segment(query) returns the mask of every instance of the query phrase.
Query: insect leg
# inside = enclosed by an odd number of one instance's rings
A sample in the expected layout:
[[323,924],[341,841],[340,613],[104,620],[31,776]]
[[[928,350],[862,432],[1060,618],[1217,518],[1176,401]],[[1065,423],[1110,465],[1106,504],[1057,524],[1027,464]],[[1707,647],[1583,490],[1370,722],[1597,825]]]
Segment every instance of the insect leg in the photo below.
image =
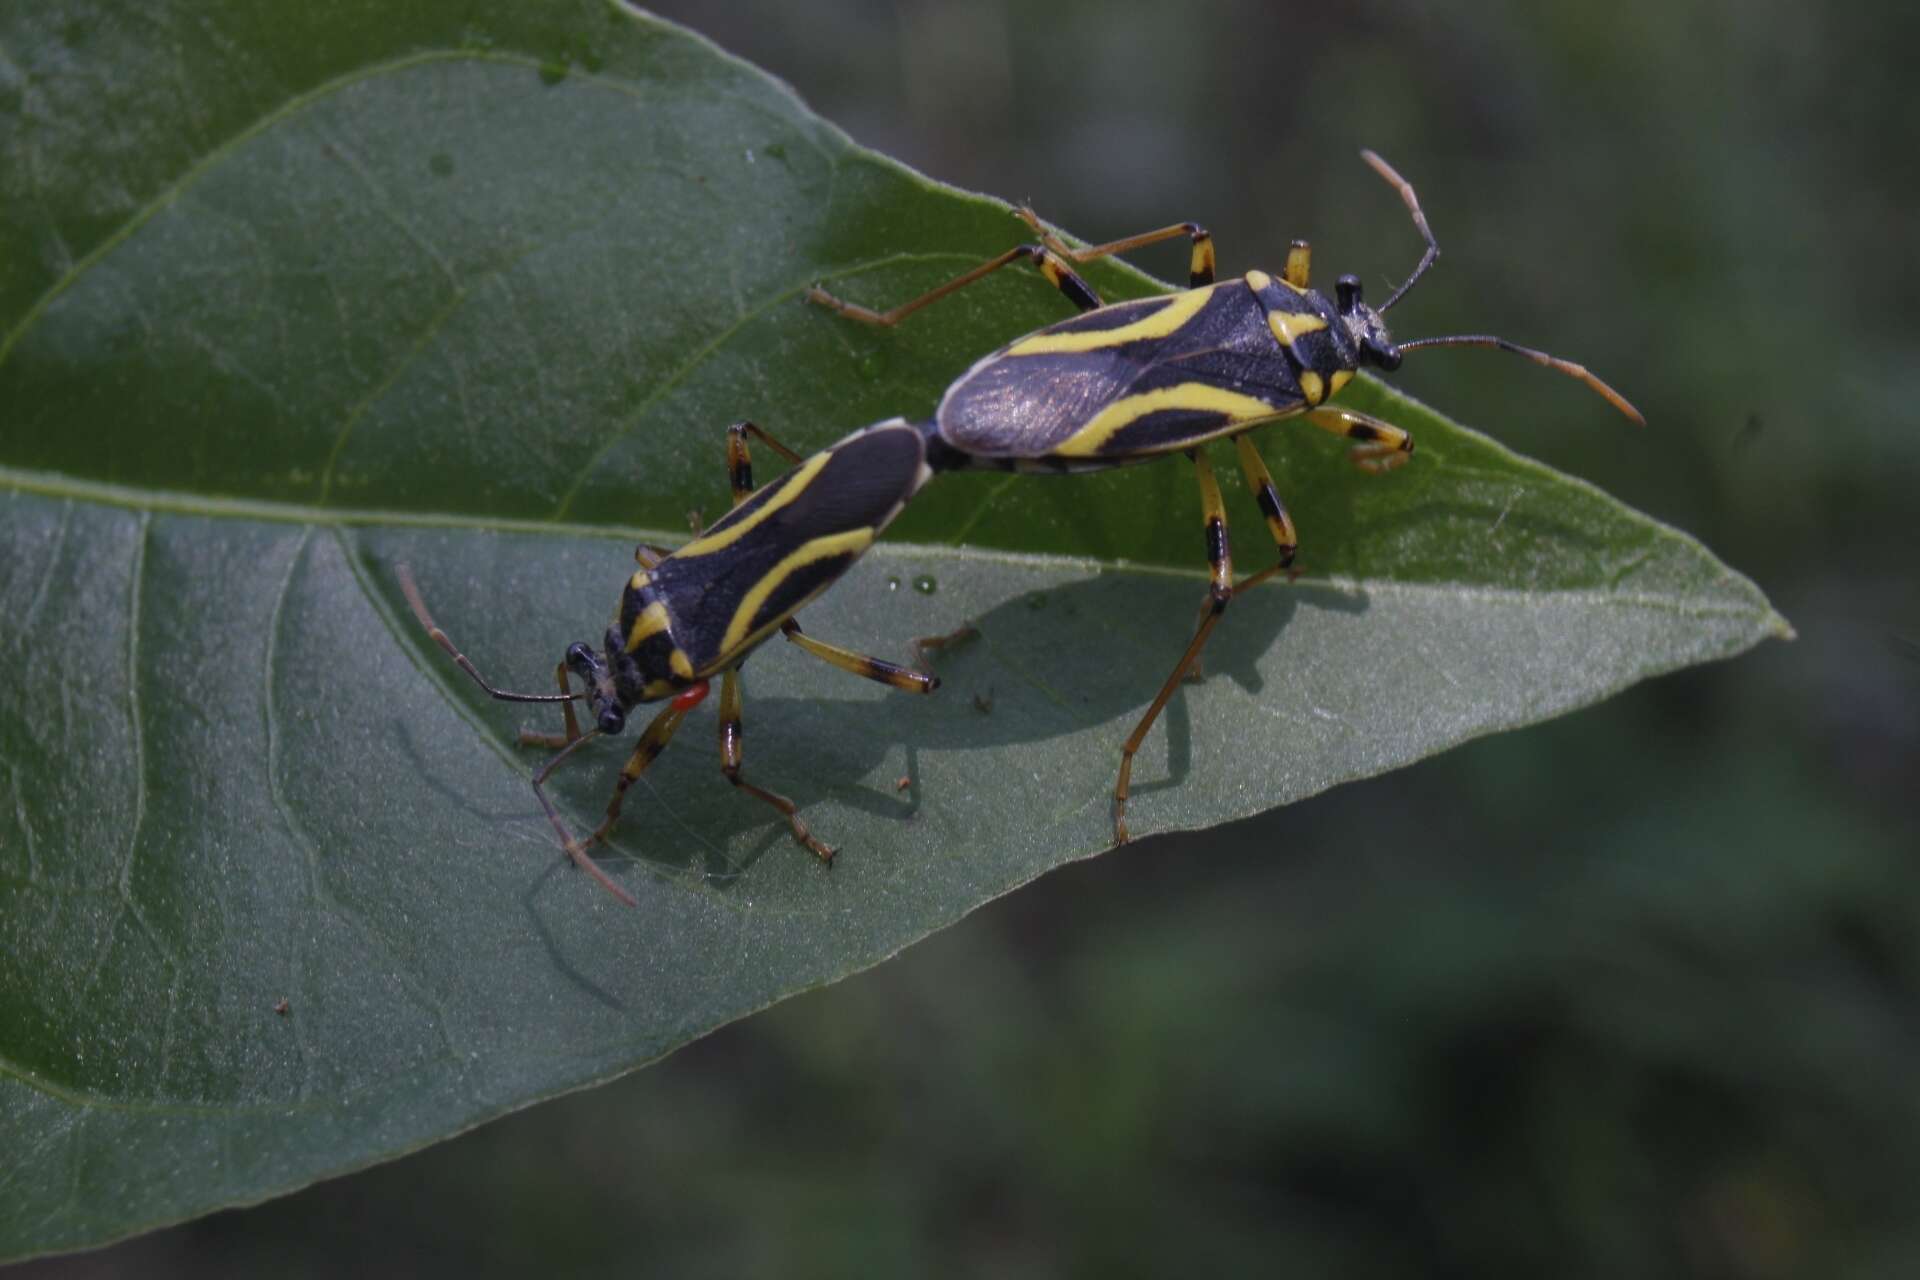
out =
[[597,731],[582,736],[559,752],[533,776],[532,783],[535,794],[552,826],[560,838],[563,849],[571,860],[617,898],[629,906],[637,906],[637,901],[630,893],[613,881],[586,852],[587,846],[593,843],[600,833],[584,844],[576,840],[546,794],[544,784],[553,770],[582,745],[598,735]]
[[564,736],[521,732],[521,743],[538,743],[562,748],[532,778],[533,790],[569,857],[607,890],[629,906],[638,905],[633,896],[610,879],[587,854],[585,848],[604,833],[605,825],[585,845],[575,840],[544,791],[544,783],[556,767],[592,738],[599,736],[598,730],[580,733],[571,702],[581,696],[572,692],[564,661],[558,668],[559,695],[523,695],[504,692],[491,687],[432,619],[409,569],[402,563],[393,567],[410,607],[429,634],[481,688],[497,699],[509,701],[562,702],[567,732]]
[[979,635],[977,628],[969,621],[963,621],[960,626],[949,632],[938,635],[918,637],[911,643],[911,649],[917,668],[927,670],[932,665],[928,653],[943,650]]
[[1191,240],[1190,265],[1190,287],[1197,288],[1212,284],[1215,279],[1215,254],[1210,231],[1196,223],[1184,222],[1078,250],[1069,247],[1045,226],[1031,207],[1021,206],[1014,211],[1034,229],[1045,246],[1057,255],[1077,263],[1082,263],[1144,247],[1183,236]]
[[[704,687],[697,685],[673,699],[650,723],[639,739],[633,752],[621,770],[603,820],[580,846],[583,850],[603,841],[619,816],[625,792],[646,770],[664,749],[677,730],[687,712],[699,697],[689,697],[696,688],[704,695]],[[545,775],[544,769],[535,784]]]
[[727,455],[729,478],[732,494],[732,505],[736,507],[752,494],[754,488],[751,459],[746,437],[752,434],[791,463],[802,462],[801,455],[781,443],[751,421],[742,420],[727,427]]
[[1341,408],[1322,407],[1303,414],[1306,421],[1318,428],[1360,442],[1349,453],[1354,465],[1372,475],[1395,469],[1406,461],[1415,446],[1412,437],[1403,429],[1368,415]]
[[1290,285],[1303,290],[1309,287],[1311,256],[1311,249],[1308,241],[1296,239],[1291,241],[1282,276]]
[[814,656],[834,666],[871,680],[908,692],[930,693],[939,687],[939,678],[927,672],[869,656],[819,640],[805,634],[795,619],[789,618],[782,625],[782,631],[787,639]]
[[738,668],[728,669],[723,678],[719,710],[719,739],[723,773],[732,785],[772,806],[786,817],[796,840],[830,866],[835,852],[834,848],[815,838],[797,812],[797,807],[790,799],[748,782],[742,775],[742,726]]
[[880,312],[842,300],[818,285],[811,286],[805,295],[809,301],[868,324],[891,327],[914,312],[973,283],[1018,260],[1030,260],[1044,277],[1081,311],[1093,310],[1104,304],[1097,293],[1069,267],[1061,256],[1044,244],[1032,243],[1017,246],[1002,253],[921,295],[884,312]]
[[1290,567],[1294,561],[1298,545],[1296,529],[1278,494],[1269,471],[1254,445],[1250,433],[1244,433],[1234,438],[1244,476],[1264,517],[1278,552],[1278,564],[1250,577],[1239,585],[1239,589],[1244,589]]
[[1133,758],[1164,707],[1195,663],[1231,599],[1235,590],[1224,503],[1205,451],[1195,450],[1192,455],[1201,492],[1207,553],[1212,571],[1208,597],[1193,638],[1138,724],[1123,744],[1121,766],[1114,792],[1114,829],[1116,842],[1123,843],[1130,839],[1125,817]]

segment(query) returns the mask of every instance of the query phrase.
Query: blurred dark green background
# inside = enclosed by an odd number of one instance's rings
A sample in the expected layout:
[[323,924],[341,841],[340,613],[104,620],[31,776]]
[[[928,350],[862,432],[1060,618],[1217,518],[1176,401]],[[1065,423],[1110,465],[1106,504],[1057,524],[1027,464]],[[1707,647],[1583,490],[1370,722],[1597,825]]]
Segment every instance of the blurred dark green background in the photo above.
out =
[[[1892,3],[1813,6],[1770,0],[1381,3],[755,3],[661,6],[779,76],[858,139],[947,181],[1034,203],[1049,218],[1097,239],[1195,217],[1216,231],[1224,273],[1279,264],[1290,236],[1312,238],[1319,278],[1352,269],[1377,297],[1418,258],[1403,208],[1354,155],[1374,146],[1415,181],[1447,256],[1395,318],[1399,336],[1489,330],[1581,359],[1623,388],[1651,422],[1635,432],[1573,385],[1489,352],[1419,353],[1396,381],[1448,412],[1693,533],[1764,587],[1801,639],[1644,687],[1597,709],[1199,838],[1157,838],[1048,878],[873,972],[736,1025],[617,1085],[550,1104],[390,1166],[96,1253],[22,1269],[40,1274],[511,1272],[835,1275],[1287,1272],[1350,1275],[1907,1276],[1920,1268],[1920,601],[1912,495],[1920,486],[1916,337],[1920,10]],[[1178,276],[1182,254],[1142,264]]]

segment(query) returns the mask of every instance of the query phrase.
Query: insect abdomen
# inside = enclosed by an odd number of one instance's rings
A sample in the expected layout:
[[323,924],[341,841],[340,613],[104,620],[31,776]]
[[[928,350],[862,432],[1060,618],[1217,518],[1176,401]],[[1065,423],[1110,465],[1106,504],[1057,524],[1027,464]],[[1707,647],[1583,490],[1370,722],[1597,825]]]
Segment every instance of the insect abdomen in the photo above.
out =
[[1186,448],[1261,421],[1297,412],[1304,403],[1293,353],[1270,333],[1262,305],[1244,281],[1232,281],[1167,297],[1121,303],[1069,319],[1015,342],[979,362],[946,393],[936,417],[939,436],[953,449],[989,466],[1032,464],[1067,469],[1091,469]]
[[872,543],[929,475],[922,432],[897,418],[863,430],[810,457],[759,490],[701,536],[661,562],[647,575],[655,597],[664,607],[674,639],[687,654],[696,678],[703,678],[735,662],[846,571]]

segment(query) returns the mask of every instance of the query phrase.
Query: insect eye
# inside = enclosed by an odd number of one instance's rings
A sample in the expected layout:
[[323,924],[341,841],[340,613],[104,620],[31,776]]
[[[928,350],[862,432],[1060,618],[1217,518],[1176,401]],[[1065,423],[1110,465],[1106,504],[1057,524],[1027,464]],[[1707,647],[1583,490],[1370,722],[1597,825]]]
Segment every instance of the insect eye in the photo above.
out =
[[1370,335],[1364,340],[1363,347],[1364,352],[1375,365],[1386,371],[1396,370],[1402,364],[1403,356],[1398,348]]
[[593,681],[602,665],[601,660],[585,642],[577,642],[569,646],[565,654],[565,665],[584,680]]
[[598,727],[602,733],[609,735],[618,735],[623,731],[625,723],[624,713],[616,706],[608,705],[599,712],[597,719]]
[[1340,276],[1336,284],[1336,296],[1338,311],[1343,315],[1352,313],[1360,304],[1362,296],[1362,284],[1358,277],[1351,274]]

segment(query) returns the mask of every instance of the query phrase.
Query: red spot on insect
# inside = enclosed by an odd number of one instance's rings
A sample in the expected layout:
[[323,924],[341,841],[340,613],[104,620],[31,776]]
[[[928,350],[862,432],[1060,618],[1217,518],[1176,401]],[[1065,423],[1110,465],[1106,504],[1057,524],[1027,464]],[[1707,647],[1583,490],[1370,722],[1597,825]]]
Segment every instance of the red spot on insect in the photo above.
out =
[[709,693],[709,682],[701,681],[676,695],[672,700],[673,707],[684,712],[698,705]]

